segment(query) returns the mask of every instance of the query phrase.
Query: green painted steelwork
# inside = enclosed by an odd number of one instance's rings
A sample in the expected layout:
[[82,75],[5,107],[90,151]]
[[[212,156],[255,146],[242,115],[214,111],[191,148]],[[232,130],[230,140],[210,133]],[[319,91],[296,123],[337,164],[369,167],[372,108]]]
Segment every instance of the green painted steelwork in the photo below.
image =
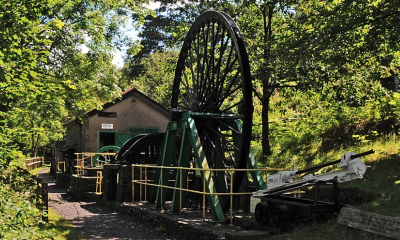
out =
[[[176,136],[177,126],[177,122],[169,122],[163,144],[162,151],[160,156],[160,160],[158,162],[158,166],[164,166],[171,167],[173,157]],[[150,197],[150,201],[155,199],[155,207],[158,209],[162,208],[165,202],[167,189],[157,188],[152,188]],[[168,185],[170,173],[170,169],[163,169],[157,168],[154,181],[157,184],[164,185]]]
[[[189,124],[190,133],[189,134],[189,139],[191,143],[196,160],[199,168],[206,170],[210,169],[199,137],[195,124],[194,120],[192,118],[188,118],[187,120]],[[207,197],[214,219],[220,222],[224,222],[225,218],[220,201],[218,195],[207,195]],[[201,175],[203,180],[203,185],[205,182],[205,191],[208,193],[217,193],[211,171],[201,171]]]
[[[120,147],[111,145],[107,146],[105,146],[101,148],[96,152],[100,154],[95,154],[92,160],[92,166],[96,166],[97,164],[97,160],[104,161],[105,163],[109,163],[111,159],[111,157],[110,155],[106,155],[104,156],[99,153],[115,153],[119,151]],[[98,158],[102,157],[105,159],[100,159]]]
[[[262,173],[259,171],[250,171],[251,177],[252,175],[253,183],[255,184],[256,190],[260,190],[267,189],[267,187],[265,181],[263,180]],[[250,146],[249,153],[247,168],[250,169],[259,169],[258,166],[257,161],[251,147]],[[240,133],[242,129],[242,125],[240,121],[235,121],[238,130]]]
[[[190,163],[191,145],[189,138],[189,132],[187,128],[183,128],[182,136],[182,140],[179,157],[178,162],[178,166],[183,167],[190,167]],[[187,193],[188,192],[184,191],[174,190],[173,195],[172,213],[179,213],[181,209],[181,204],[184,199],[186,199]],[[178,170],[176,176],[175,183],[175,187],[179,186],[179,188],[185,188],[186,185],[187,187],[187,180],[188,170]]]
[[[163,147],[158,166],[171,166],[174,156],[174,148],[176,141],[177,134],[181,132],[182,138],[177,166],[184,167],[189,167],[191,154],[193,152],[197,167],[206,170],[210,169],[212,171],[200,171],[201,178],[205,186],[206,193],[225,193],[229,192],[230,187],[227,183],[228,182],[227,176],[232,177],[225,172],[219,171],[213,172],[207,160],[196,126],[194,118],[200,118],[204,117],[214,119],[219,119],[223,124],[223,129],[232,132],[232,140],[237,143],[241,141],[240,136],[242,126],[240,121],[236,119],[234,114],[206,114],[187,112],[182,112],[180,118],[175,121],[170,121],[167,128],[166,136],[164,140]],[[215,221],[221,222],[225,221],[221,199],[218,195],[206,195]],[[167,188],[153,188],[152,196],[155,201],[155,208],[158,209],[162,208],[166,200]],[[181,204],[186,197],[186,191],[174,190],[172,202],[172,213],[179,213],[181,208]],[[175,183],[175,188],[186,188],[188,170],[172,170],[176,172]],[[166,185],[169,181],[171,169],[157,169],[155,177],[155,183]],[[250,171],[254,183],[257,189],[264,189],[266,188],[260,171]],[[258,169],[257,163],[251,149],[248,160],[248,169]],[[217,162],[216,169],[222,169],[226,168],[222,163]],[[247,177],[243,180],[241,190],[243,192],[244,186],[248,185]],[[214,145],[222,146],[223,144],[218,143]],[[212,175],[214,175],[217,182],[216,184]],[[223,149],[219,149],[218,151],[223,152]],[[236,158],[239,154],[235,152]],[[229,197],[224,198],[229,200]]]

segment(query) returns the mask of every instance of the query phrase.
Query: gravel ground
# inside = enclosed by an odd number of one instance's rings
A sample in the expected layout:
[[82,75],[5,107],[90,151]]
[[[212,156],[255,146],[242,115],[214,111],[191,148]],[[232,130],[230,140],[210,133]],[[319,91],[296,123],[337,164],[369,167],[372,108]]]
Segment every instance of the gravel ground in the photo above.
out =
[[66,193],[66,190],[55,185],[53,177],[46,173],[50,169],[45,169],[39,172],[40,177],[43,177],[44,182],[48,182],[49,206],[65,219],[69,221],[76,229],[83,239],[111,239],[115,240],[120,239],[170,239],[165,236],[157,234],[157,230],[155,228],[139,219],[115,212],[94,202],[84,202],[68,197]]

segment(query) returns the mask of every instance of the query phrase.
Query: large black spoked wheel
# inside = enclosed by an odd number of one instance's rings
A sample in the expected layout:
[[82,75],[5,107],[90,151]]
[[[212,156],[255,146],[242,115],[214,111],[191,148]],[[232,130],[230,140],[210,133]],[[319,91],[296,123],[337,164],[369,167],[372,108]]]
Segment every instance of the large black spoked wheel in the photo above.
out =
[[[191,111],[195,122],[208,163],[210,168],[218,169],[230,167],[242,169],[247,168],[247,161],[249,153],[253,111],[251,77],[248,57],[242,37],[236,24],[226,13],[214,11],[208,11],[199,16],[189,30],[180,53],[175,74],[171,105],[172,109],[177,109]],[[217,191],[224,192],[228,191],[229,172],[225,173],[219,172],[215,178],[217,183]],[[241,171],[234,174],[233,192],[238,192],[246,172]],[[242,122],[241,132],[231,126],[232,122],[238,119]],[[237,140],[231,136],[238,136]]]
[[138,135],[133,137],[123,144],[121,148],[115,156],[112,163],[125,164],[156,164],[159,159],[161,153],[161,149],[163,142],[165,134],[163,133],[153,133],[151,134],[144,134]]
[[123,162],[126,162],[130,164],[157,164],[160,155],[163,142],[165,134],[163,133],[151,133],[153,134],[148,134],[140,138],[132,144],[126,152],[121,155]]

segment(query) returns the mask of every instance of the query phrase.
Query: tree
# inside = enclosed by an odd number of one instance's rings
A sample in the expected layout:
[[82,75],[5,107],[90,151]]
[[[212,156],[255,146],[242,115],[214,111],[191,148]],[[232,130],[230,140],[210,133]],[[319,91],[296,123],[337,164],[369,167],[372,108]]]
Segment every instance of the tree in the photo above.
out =
[[143,58],[141,63],[144,67],[144,71],[141,75],[132,79],[132,85],[140,91],[152,99],[166,108],[169,108],[171,103],[172,88],[174,76],[174,71],[176,66],[177,58],[178,53],[171,51],[165,51],[163,52],[155,52],[148,57],[147,58]]
[[[140,7],[148,1],[117,1],[109,0],[100,2],[88,0],[78,0],[72,1],[58,0],[56,1],[8,1],[0,6],[0,119],[3,126],[1,138],[1,142],[9,146],[18,142],[19,147],[28,147],[34,156],[40,140],[53,140],[62,133],[62,123],[68,118],[76,118],[89,109],[101,107],[102,103],[112,100],[119,96],[121,90],[118,86],[119,73],[111,63],[113,51],[124,43],[125,39],[121,31],[120,25],[124,23],[133,10],[138,16],[142,16],[148,10]],[[25,140],[28,135],[29,141]]]
[[[262,116],[263,124],[263,155],[267,156],[271,153],[268,139],[269,133],[268,121],[269,101],[274,91],[285,92],[287,88],[293,88],[307,90],[322,91],[325,85],[339,80],[345,84],[337,88],[345,91],[355,85],[344,81],[351,81],[351,75],[360,74],[362,70],[371,73],[379,71],[384,77],[398,72],[397,57],[391,56],[398,56],[398,25],[395,25],[395,20],[399,13],[399,7],[397,3],[386,1],[306,1],[250,1],[243,5],[242,15],[237,17],[237,21],[246,28],[241,29],[248,44],[256,84],[259,82],[261,91],[255,93],[263,104]],[[381,66],[385,59],[394,59],[384,67]]]
[[[155,14],[150,14],[145,17],[145,21],[142,27],[139,28],[139,36],[140,40],[132,43],[129,49],[125,63],[127,66],[124,70],[124,74],[128,79],[136,77],[143,73],[145,70],[142,59],[148,57],[156,51],[161,52],[168,50],[176,51],[181,48],[181,45],[191,25],[200,14],[208,10],[221,10],[229,13],[232,12],[236,4],[232,1],[200,1],[196,0],[184,1],[178,1],[163,0],[154,2],[160,3],[160,7],[155,10]],[[134,15],[134,19],[136,19],[136,15]]]

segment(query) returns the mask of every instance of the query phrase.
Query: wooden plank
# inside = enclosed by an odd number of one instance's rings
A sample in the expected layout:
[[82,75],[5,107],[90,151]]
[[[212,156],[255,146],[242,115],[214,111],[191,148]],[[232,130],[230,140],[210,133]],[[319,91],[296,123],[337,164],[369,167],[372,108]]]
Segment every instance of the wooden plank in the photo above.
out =
[[353,228],[391,238],[400,240],[400,218],[387,216],[368,212],[350,208],[342,208],[339,215],[338,219],[338,223]]

